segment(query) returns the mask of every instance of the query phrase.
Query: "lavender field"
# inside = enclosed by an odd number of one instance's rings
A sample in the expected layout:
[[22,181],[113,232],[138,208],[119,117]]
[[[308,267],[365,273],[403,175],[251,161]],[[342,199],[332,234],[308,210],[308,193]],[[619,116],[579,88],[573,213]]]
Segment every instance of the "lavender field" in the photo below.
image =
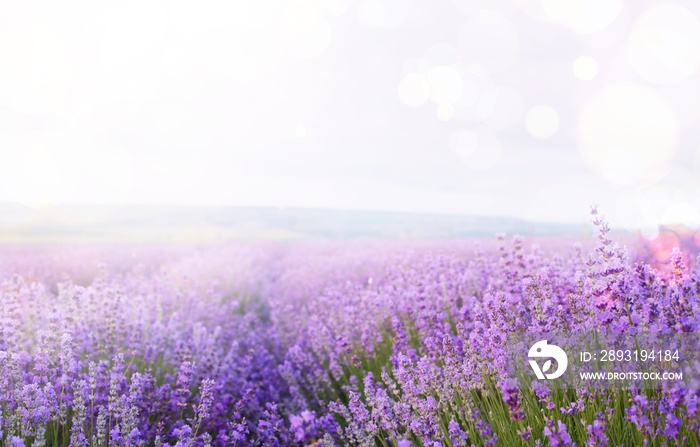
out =
[[700,393],[694,389],[632,389],[524,390],[509,376],[498,359],[508,332],[523,331],[699,332],[700,275],[691,246],[673,251],[667,263],[659,263],[650,247],[641,242],[623,247],[612,241],[607,224],[594,213],[595,237],[584,241],[541,237],[536,244],[517,236],[465,241],[369,241],[233,243],[202,247],[46,247],[3,249],[0,261],[0,444],[4,446],[394,446],[575,446],[700,445]]

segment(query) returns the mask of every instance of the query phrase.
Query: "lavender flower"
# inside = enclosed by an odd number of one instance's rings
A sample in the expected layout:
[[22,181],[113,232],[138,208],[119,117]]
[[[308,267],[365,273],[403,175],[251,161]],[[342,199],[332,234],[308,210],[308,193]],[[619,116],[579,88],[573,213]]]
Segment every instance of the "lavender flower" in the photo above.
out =
[[515,421],[524,419],[526,417],[520,408],[520,404],[518,382],[514,379],[507,379],[502,382],[500,387],[503,395],[502,399],[509,407],[511,420]]
[[605,433],[607,428],[607,423],[605,417],[602,413],[597,413],[592,425],[587,425],[586,429],[589,437],[586,443],[586,447],[603,447],[608,445],[609,440]]
[[554,419],[548,419],[543,433],[549,438],[550,446],[553,447],[562,447],[575,446],[575,444],[572,440],[568,432],[565,424],[561,420],[557,420],[555,425]]
[[449,436],[451,441],[454,446],[462,447],[466,447],[466,441],[468,437],[466,433],[462,430],[459,424],[452,419],[448,425],[448,430]]

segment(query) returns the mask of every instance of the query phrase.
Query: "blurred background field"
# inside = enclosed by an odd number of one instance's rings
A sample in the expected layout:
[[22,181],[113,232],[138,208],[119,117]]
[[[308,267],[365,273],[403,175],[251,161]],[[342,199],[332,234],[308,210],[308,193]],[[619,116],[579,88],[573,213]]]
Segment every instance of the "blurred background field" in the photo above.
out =
[[[55,240],[61,234],[74,239],[114,238],[121,225],[126,240],[158,239],[160,230],[141,229],[142,234],[130,236],[132,221],[153,219],[151,225],[181,214],[189,231],[239,236],[282,238],[321,233],[310,220],[353,227],[348,234],[384,234],[368,227],[385,220],[388,234],[457,235],[482,231],[481,217],[504,219],[497,226],[525,233],[561,232],[551,227],[534,230],[513,220],[584,225],[591,204],[600,204],[613,227],[654,239],[660,226],[700,227],[699,133],[700,99],[700,6],[693,1],[463,0],[424,2],[405,0],[220,0],[66,1],[4,1],[0,35],[0,201],[41,209],[22,229],[3,230],[3,241]],[[469,222],[431,217],[369,216],[366,211],[468,216]],[[0,222],[14,222],[13,212],[3,205]],[[317,214],[291,210],[325,210],[344,212]],[[49,221],[61,227],[46,237]],[[107,223],[116,230],[94,229]],[[164,239],[191,238],[165,234]]]
[[498,232],[531,236],[544,235],[585,235],[590,233],[590,228],[584,225],[540,222],[529,222],[515,218],[366,211],[282,208],[185,206],[165,205],[124,205],[120,206],[68,205],[41,208],[37,210],[17,204],[0,204],[0,243],[10,244],[75,243],[128,243],[133,244],[174,243],[211,243],[235,240],[279,240],[376,238],[403,239],[460,238],[480,236],[492,236]]

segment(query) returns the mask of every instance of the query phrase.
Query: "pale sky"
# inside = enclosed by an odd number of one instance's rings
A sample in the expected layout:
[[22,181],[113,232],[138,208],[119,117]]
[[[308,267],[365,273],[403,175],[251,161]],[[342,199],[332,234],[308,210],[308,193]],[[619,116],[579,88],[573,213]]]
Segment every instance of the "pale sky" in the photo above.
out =
[[700,227],[700,104],[700,2],[691,0],[670,2],[601,0],[279,0],[1,1],[0,6],[0,200],[36,206],[46,203],[149,203],[329,208],[510,216],[538,221],[575,222],[586,220],[589,205],[597,203],[614,224],[633,229],[680,222]]

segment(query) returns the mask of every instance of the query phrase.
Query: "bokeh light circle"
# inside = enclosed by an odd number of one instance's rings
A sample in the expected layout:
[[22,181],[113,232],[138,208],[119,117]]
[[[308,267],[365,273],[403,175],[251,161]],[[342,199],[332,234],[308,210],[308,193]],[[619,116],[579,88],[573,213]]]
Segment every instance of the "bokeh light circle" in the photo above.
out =
[[585,106],[578,120],[577,139],[583,160],[602,176],[614,184],[623,185],[631,185],[657,180],[666,173],[668,163],[673,157],[679,137],[679,125],[677,117],[665,97],[647,85],[632,83],[619,83],[609,85],[593,97]]
[[455,110],[453,106],[449,104],[442,104],[438,106],[436,113],[439,119],[443,121],[448,121],[452,120],[455,114]]
[[582,81],[588,81],[592,79],[597,75],[598,71],[598,63],[593,57],[586,55],[577,58],[574,62],[572,68],[573,73],[576,78]]
[[636,73],[647,81],[662,85],[674,84],[683,81],[697,72],[700,65],[700,21],[692,12],[680,5],[669,3],[660,3],[653,5],[644,12],[635,23],[629,35],[626,48],[626,53],[630,64]]
[[451,67],[443,66],[438,66],[429,70],[426,75],[426,79],[430,87],[430,100],[436,104],[454,104],[460,97],[463,90],[462,79],[459,73]]
[[545,105],[536,105],[529,110],[525,117],[525,122],[526,130],[534,137],[540,139],[547,139],[553,136],[557,131],[559,127],[559,115],[551,106]]
[[482,170],[490,168],[497,164],[501,155],[501,147],[500,142],[496,133],[489,129],[481,127],[474,129],[458,129],[451,134],[449,141],[449,145],[451,149],[460,159],[465,166],[471,169],[478,170]]
[[424,75],[420,73],[407,73],[400,82],[398,88],[398,97],[404,104],[410,107],[418,107],[424,104],[429,100],[431,93],[430,85]]

